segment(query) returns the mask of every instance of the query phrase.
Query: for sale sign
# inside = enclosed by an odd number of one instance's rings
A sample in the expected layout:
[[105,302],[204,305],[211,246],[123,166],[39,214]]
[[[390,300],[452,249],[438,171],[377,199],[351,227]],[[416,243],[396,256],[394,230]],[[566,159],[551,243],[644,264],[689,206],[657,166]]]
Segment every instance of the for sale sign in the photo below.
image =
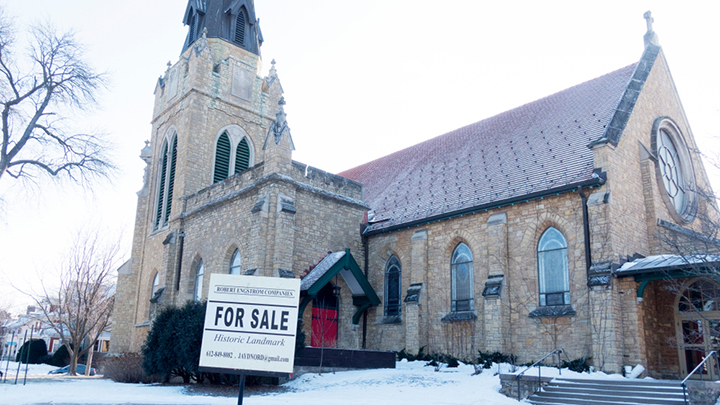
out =
[[250,371],[276,373],[292,373],[293,367],[300,287],[300,280],[295,279],[217,274],[211,274],[199,367],[203,371],[226,372],[239,372]]

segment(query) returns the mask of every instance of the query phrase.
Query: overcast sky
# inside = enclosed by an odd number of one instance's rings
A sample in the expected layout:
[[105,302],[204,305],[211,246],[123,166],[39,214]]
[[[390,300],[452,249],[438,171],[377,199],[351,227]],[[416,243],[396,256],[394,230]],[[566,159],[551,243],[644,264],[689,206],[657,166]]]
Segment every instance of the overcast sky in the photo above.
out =
[[[720,117],[720,88],[717,19],[720,14],[720,2],[636,1],[539,1],[315,0],[256,0],[256,13],[266,42],[261,48],[264,64],[261,74],[265,75],[274,58],[287,103],[286,110],[296,149],[293,159],[336,173],[639,61],[646,25],[642,13],[651,9],[655,27],[697,142],[706,153],[717,153],[719,144],[716,120]],[[36,188],[26,188],[3,177],[0,191],[0,304],[12,302],[17,313],[28,301],[7,285],[11,281],[25,290],[38,285],[39,276],[49,281],[79,228],[102,226],[110,236],[123,232],[124,257],[128,257],[136,204],[136,191],[141,188],[143,163],[138,156],[144,140],[149,139],[154,86],[169,61],[176,63],[187,31],[181,21],[187,2],[183,0],[36,0],[0,1],[20,32],[35,21],[50,21],[60,30],[74,29],[87,48],[86,57],[95,68],[109,73],[110,87],[102,95],[97,111],[73,117],[80,128],[106,132],[115,144],[113,151],[120,170],[112,184],[98,185],[91,193],[69,184],[56,185],[46,181]],[[717,191],[720,175],[705,164]]]

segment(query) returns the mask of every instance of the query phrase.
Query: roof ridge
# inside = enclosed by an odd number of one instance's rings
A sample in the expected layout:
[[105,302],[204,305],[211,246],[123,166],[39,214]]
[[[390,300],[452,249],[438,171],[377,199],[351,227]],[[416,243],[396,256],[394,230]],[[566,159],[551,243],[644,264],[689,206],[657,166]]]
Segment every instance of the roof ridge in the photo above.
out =
[[[417,148],[425,144],[437,141],[441,138],[454,134],[461,130],[505,116],[522,109],[540,103],[545,100],[559,96],[561,94],[615,74],[631,67],[636,71],[641,62],[636,62],[610,72],[585,81],[548,95],[525,103],[513,108],[480,120],[454,129],[444,133],[398,150],[351,168],[349,168],[337,173],[339,175],[345,177],[344,174],[363,167],[367,167],[374,163],[414,148]],[[623,96],[618,100],[618,105],[623,100]]]

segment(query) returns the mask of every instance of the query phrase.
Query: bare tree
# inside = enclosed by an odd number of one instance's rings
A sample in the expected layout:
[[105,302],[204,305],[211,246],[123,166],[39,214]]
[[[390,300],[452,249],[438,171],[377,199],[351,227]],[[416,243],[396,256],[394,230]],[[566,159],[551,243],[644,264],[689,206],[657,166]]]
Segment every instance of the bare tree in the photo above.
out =
[[[58,289],[51,293],[43,284],[43,294],[34,298],[38,305],[43,311],[47,322],[58,335],[71,356],[70,373],[74,376],[79,357],[89,351],[85,374],[89,375],[92,359],[92,350],[101,333],[109,328],[115,297],[115,271],[119,264],[119,243],[105,243],[97,232],[90,233],[81,233],[74,242],[68,256],[60,271],[60,280]],[[51,305],[43,305],[43,301]]]
[[63,177],[83,184],[94,177],[106,177],[114,167],[107,156],[108,145],[99,134],[75,133],[67,129],[65,116],[72,111],[83,111],[95,106],[97,91],[105,85],[104,75],[97,72],[83,60],[84,49],[72,32],[59,33],[48,25],[39,25],[30,29],[31,36],[28,59],[19,61],[13,51],[15,29],[0,9],[0,120],[2,124],[2,138],[0,144],[0,180],[6,175],[18,179],[34,181],[38,174],[46,173],[53,177]]

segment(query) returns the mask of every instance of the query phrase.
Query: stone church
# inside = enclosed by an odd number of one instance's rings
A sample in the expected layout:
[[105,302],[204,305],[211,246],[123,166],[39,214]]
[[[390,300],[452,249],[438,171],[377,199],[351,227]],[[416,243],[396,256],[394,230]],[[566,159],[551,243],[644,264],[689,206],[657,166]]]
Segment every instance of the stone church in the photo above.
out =
[[355,349],[440,352],[468,359],[481,350],[516,354],[521,362],[538,359],[555,348],[564,348],[571,359],[588,356],[597,368],[616,373],[625,365],[643,364],[654,377],[685,376],[717,344],[720,329],[719,286],[699,275],[717,262],[717,240],[708,224],[717,221],[717,205],[708,195],[710,184],[648,13],[644,52],[638,61],[605,75],[338,174],[292,160],[293,140],[284,109],[283,88],[273,62],[266,77],[260,76],[262,35],[252,0],[189,0],[182,20],[189,28],[181,56],[157,81],[150,139],[140,156],[147,163],[143,189],[139,191],[131,263],[119,273],[111,346],[114,352],[139,351],[157,310],[207,298],[210,273],[302,278],[301,315],[307,345]]

